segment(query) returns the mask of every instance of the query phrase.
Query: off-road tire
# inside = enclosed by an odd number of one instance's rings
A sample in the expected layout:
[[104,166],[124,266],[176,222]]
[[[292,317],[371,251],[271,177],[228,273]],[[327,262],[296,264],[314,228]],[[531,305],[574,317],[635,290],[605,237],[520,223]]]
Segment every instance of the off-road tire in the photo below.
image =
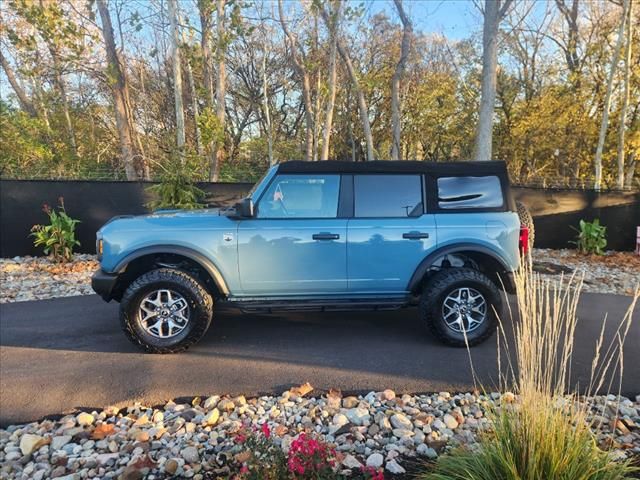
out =
[[[150,271],[142,275],[129,285],[122,298],[120,306],[120,315],[121,327],[130,341],[147,352],[164,354],[184,351],[203,337],[210,325],[213,312],[213,300],[211,296],[200,282],[187,273],[176,269],[162,268]],[[152,291],[163,288],[174,290],[184,297],[189,305],[190,313],[189,321],[185,329],[174,337],[165,339],[157,338],[149,334],[142,329],[138,319],[140,303],[144,297]]]
[[529,247],[529,251],[533,248],[534,244],[535,236],[535,228],[533,218],[530,212],[524,204],[520,202],[516,202],[517,211],[520,221],[521,225],[528,228]]
[[[496,285],[484,274],[476,270],[468,268],[449,268],[436,273],[427,283],[423,291],[420,303],[420,315],[433,335],[441,342],[451,346],[458,347],[473,346],[481,343],[491,337],[496,329],[497,321],[496,313],[501,316],[502,310],[502,297]],[[474,330],[466,333],[466,343],[464,333],[455,332],[448,327],[443,319],[442,305],[448,294],[460,287],[471,287],[483,295],[488,305],[486,317],[482,323]]]

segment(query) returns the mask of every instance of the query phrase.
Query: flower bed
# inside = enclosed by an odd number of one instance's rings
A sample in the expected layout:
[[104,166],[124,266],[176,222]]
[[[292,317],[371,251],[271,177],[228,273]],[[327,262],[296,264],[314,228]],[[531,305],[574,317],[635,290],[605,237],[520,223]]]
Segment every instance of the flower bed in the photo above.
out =
[[[190,402],[169,402],[162,407],[152,408],[137,404],[120,410],[112,407],[99,412],[84,412],[0,430],[0,477],[14,479],[62,477],[67,480],[96,477],[134,479],[143,476],[150,480],[172,476],[202,480],[214,478],[261,479],[341,478],[345,476],[380,479],[404,474],[409,465],[431,461],[458,445],[474,448],[479,433],[491,426],[485,414],[490,406],[514,402],[517,398],[511,393],[481,395],[476,393],[415,395],[398,396],[391,390],[359,396],[343,396],[335,390],[324,395],[308,397],[309,385],[287,391],[281,395],[248,399],[213,396],[205,399],[195,398]],[[635,401],[611,396],[595,398],[591,419],[596,438],[601,447],[612,450],[611,456],[618,459],[640,455],[640,395]]]

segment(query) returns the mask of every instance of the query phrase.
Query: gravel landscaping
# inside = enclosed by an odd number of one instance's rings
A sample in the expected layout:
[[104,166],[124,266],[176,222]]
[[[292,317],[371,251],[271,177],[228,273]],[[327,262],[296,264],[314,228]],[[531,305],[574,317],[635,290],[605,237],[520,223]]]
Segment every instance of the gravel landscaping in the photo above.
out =
[[[73,262],[65,264],[56,264],[46,257],[16,257],[9,259],[0,259],[0,303],[47,299],[51,298],[93,294],[90,284],[91,275],[99,267],[95,255],[75,254]],[[632,295],[635,288],[640,282],[640,257],[631,252],[608,252],[602,256],[584,256],[574,250],[533,249],[534,269],[546,276],[557,278],[558,274],[570,275],[574,272],[585,272],[585,281],[583,291]]]
[[[266,423],[274,441],[285,453],[298,434],[305,431],[335,446],[342,473],[359,472],[361,465],[384,469],[388,477],[405,474],[405,469],[419,461],[432,461],[455,446],[474,446],[478,433],[491,425],[486,416],[488,406],[515,402],[512,393],[481,395],[476,393],[397,396],[390,390],[359,396],[343,396],[335,390],[321,396],[305,397],[311,387],[303,385],[281,395],[247,399],[223,397],[195,398],[188,403],[170,401],[164,406],[153,408],[137,404],[121,410],[111,407],[99,412],[80,412],[57,419],[13,426],[0,430],[0,478],[27,479],[61,478],[71,480],[90,478],[155,479],[171,477],[200,479],[227,478],[241,467],[243,446],[237,434],[239,430],[254,427],[260,432]],[[640,395],[634,401],[610,395],[594,398],[592,421],[599,444],[618,459],[640,455]]]

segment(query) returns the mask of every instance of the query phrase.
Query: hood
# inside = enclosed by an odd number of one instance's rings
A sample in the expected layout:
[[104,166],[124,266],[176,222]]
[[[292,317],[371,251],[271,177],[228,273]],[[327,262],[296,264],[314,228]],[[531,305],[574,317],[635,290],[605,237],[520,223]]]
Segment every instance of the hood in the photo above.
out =
[[99,230],[100,235],[108,232],[141,230],[150,231],[156,230],[179,229],[185,230],[221,227],[230,225],[233,221],[226,216],[220,214],[220,208],[207,208],[209,209],[189,210],[163,210],[141,215],[125,215],[113,217]]

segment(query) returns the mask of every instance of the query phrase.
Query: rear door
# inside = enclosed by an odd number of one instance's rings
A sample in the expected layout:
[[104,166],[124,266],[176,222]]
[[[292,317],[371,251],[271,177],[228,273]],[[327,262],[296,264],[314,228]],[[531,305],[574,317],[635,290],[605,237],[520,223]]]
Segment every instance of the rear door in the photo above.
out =
[[346,257],[347,218],[338,218],[341,176],[337,174],[277,174],[256,203],[256,218],[241,221],[238,228],[238,250],[240,278],[243,294],[259,296],[291,296],[345,293],[347,288]]
[[396,294],[406,292],[410,278],[423,258],[435,247],[437,242],[434,216],[424,212],[425,197],[423,176],[419,174],[355,174],[351,177],[353,184],[353,215],[348,224],[347,264],[350,292],[359,293]]

